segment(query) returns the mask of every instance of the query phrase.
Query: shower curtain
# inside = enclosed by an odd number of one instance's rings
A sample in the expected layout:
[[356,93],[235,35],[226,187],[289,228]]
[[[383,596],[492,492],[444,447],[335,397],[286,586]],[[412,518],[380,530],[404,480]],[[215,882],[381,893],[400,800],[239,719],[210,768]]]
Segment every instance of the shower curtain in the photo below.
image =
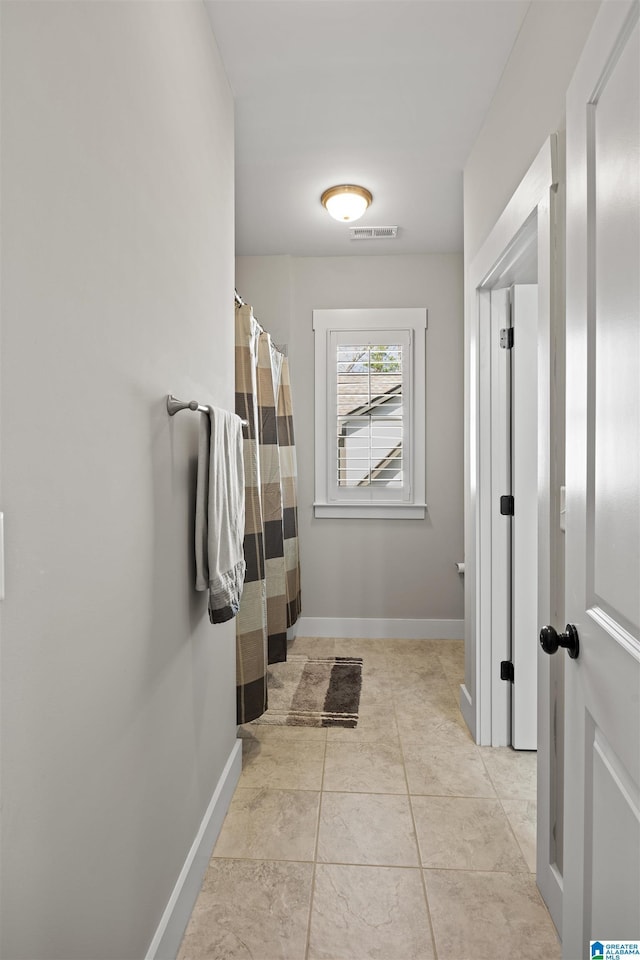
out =
[[283,357],[278,398],[278,443],[282,493],[284,552],[286,584],[287,627],[291,627],[299,618],[301,611],[300,573],[299,556],[297,501],[297,471],[293,424],[293,415],[288,358]]
[[297,524],[296,467],[288,363],[256,320],[249,305],[236,306],[236,413],[249,423],[245,429],[244,452],[246,508],[244,550],[247,569],[244,590],[236,622],[237,702],[237,723],[245,723],[260,716],[267,709],[267,664],[286,660],[286,628],[296,622],[300,612],[300,584]]

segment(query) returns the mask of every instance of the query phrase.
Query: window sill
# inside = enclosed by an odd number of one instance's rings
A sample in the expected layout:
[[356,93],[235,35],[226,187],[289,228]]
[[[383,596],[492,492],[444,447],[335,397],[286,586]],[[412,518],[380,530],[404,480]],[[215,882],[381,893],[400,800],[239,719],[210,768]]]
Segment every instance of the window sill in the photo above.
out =
[[366,519],[425,519],[427,510],[427,504],[387,503],[356,504],[352,503],[313,503],[315,518]]

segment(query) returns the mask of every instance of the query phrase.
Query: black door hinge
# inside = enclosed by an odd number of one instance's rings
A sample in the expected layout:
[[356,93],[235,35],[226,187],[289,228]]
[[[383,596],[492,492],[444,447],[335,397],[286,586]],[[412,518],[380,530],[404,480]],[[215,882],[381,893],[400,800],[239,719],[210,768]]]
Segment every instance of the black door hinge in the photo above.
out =
[[509,327],[500,329],[500,347],[506,349],[511,349],[514,344],[514,327]]
[[504,516],[514,516],[514,499],[513,495],[502,495],[500,498],[500,514]]
[[503,680],[514,682],[514,667],[513,662],[509,661],[501,661],[500,666],[500,679]]

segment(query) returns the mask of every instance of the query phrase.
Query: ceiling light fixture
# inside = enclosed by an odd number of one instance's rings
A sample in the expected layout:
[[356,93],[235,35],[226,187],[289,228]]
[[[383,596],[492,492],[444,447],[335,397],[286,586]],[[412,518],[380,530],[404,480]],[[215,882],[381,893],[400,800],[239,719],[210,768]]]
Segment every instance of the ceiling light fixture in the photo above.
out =
[[326,189],[321,197],[321,202],[325,207],[332,218],[341,222],[351,222],[360,218],[371,203],[373,198],[371,192],[363,187],[355,185],[339,185]]

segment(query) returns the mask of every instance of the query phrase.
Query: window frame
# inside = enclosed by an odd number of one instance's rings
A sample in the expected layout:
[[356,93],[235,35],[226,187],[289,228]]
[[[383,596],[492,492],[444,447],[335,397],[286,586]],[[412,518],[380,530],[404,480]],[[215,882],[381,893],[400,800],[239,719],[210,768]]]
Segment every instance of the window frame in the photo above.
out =
[[[426,346],[427,308],[372,308],[350,309],[314,309],[313,324],[315,344],[315,484],[314,517],[319,518],[425,519],[427,507],[425,498],[426,478]],[[352,336],[354,344],[379,343],[381,334],[388,338],[401,336],[407,340],[409,356],[403,359],[403,374],[409,381],[403,385],[403,454],[405,461],[402,488],[387,488],[370,486],[342,488],[337,483],[337,447],[336,440],[337,400],[336,345],[346,334]]]

